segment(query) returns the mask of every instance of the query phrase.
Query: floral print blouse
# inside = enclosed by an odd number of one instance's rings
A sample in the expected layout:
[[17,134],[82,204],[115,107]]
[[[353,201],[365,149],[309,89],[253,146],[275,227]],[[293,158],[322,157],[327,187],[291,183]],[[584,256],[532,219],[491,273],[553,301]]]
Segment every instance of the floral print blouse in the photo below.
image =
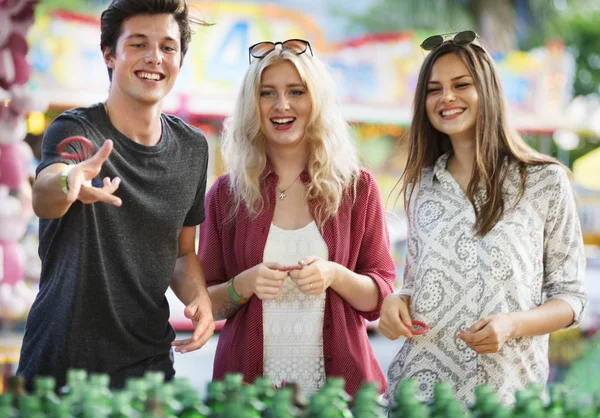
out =
[[482,317],[504,313],[530,310],[558,297],[568,303],[575,313],[575,327],[580,320],[586,304],[586,294],[583,286],[585,263],[583,242],[573,194],[567,173],[559,165],[530,166],[528,170],[525,193],[515,209],[514,205],[519,193],[520,175],[515,165],[511,165],[503,189],[505,196],[505,214],[487,235],[480,237],[474,235],[475,213],[465,194],[446,168],[450,152],[441,156],[433,167],[424,169],[421,184],[414,190],[409,210],[407,262],[401,294],[409,295],[412,318],[427,323],[431,331],[407,340],[392,362],[388,372],[389,385],[386,397],[390,400],[400,380],[411,378],[418,382],[421,399],[427,400],[432,397],[434,384],[439,380],[452,384],[457,398],[466,403],[473,402],[474,387],[482,384],[493,385],[503,403],[514,402],[514,392],[533,382],[545,383],[548,377],[548,335],[509,339],[498,353],[478,355],[456,336],[460,329],[467,329]]

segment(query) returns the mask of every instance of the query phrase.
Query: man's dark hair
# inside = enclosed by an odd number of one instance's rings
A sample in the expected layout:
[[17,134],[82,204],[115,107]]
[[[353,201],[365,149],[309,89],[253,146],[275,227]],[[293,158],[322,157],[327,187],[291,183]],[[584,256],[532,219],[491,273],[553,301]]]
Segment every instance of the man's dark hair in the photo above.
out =
[[[101,40],[100,44],[102,52],[106,46],[110,49],[112,57],[114,56],[118,39],[121,34],[122,28],[122,23],[129,18],[138,15],[171,14],[177,22],[180,31],[181,57],[182,61],[187,51],[191,38],[192,33],[190,25],[190,22],[204,24],[204,22],[195,19],[191,20],[188,14],[188,7],[185,0],[113,0],[108,7],[101,15]],[[112,82],[112,69],[108,68],[109,78]]]

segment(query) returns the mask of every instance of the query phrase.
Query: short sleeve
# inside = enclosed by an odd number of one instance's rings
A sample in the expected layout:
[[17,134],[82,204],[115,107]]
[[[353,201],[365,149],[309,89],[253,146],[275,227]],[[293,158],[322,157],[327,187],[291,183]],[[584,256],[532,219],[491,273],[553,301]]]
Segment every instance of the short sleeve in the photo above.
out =
[[[74,164],[80,162],[82,159],[75,160],[62,157],[58,154],[58,145],[65,139],[72,136],[78,136],[89,137],[82,124],[73,117],[65,115],[61,115],[53,121],[45,131],[42,141],[42,150],[41,161],[36,170],[36,176],[45,168],[53,164],[59,163],[68,164]],[[72,154],[81,153],[81,149],[76,145],[70,145],[64,150]]]
[[201,224],[205,219],[205,197],[207,181],[208,157],[208,146],[203,134],[199,134],[199,141],[201,141],[201,161],[197,162],[200,166],[199,171],[198,187],[193,204],[184,221],[184,226],[195,226]]

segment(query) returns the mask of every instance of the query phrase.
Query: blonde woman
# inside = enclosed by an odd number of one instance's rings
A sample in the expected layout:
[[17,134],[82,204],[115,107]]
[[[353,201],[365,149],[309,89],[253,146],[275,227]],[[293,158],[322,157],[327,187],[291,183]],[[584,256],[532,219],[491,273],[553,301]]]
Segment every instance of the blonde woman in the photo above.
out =
[[[431,51],[422,64],[414,100],[414,114],[409,136],[408,164],[402,178],[408,217],[408,253],[403,287],[398,293],[387,297],[382,308],[379,330],[392,340],[402,336],[408,338],[389,368],[388,399],[402,379],[416,379],[423,400],[431,399],[434,384],[441,380],[452,385],[458,398],[468,403],[472,401],[475,386],[485,384],[493,386],[502,400],[509,403],[514,400],[514,392],[533,382],[545,383],[548,376],[548,333],[578,324],[586,304],[586,295],[583,286],[585,259],[581,232],[567,170],[555,160],[534,151],[507,124],[503,94],[498,75],[490,55],[476,43],[477,34],[464,30],[449,38],[439,35],[426,39],[421,46]],[[429,332],[415,336],[410,328],[414,319],[429,325]]]
[[302,40],[289,40],[284,42],[262,42],[250,47],[250,65],[243,82],[232,117],[227,120],[224,134],[223,153],[228,173],[217,180],[207,195],[207,217],[200,231],[199,258],[204,270],[215,316],[227,321],[220,335],[214,366],[214,378],[218,379],[228,372],[243,373],[245,381],[252,382],[257,376],[266,375],[276,383],[296,382],[307,395],[319,390],[328,375],[345,377],[347,393],[353,394],[363,380],[378,382],[383,392],[387,384],[367,338],[365,321],[377,319],[382,301],[392,290],[395,274],[381,196],[372,174],[361,168],[346,124],[340,113],[335,99],[333,82],[324,65],[313,55],[309,42]]

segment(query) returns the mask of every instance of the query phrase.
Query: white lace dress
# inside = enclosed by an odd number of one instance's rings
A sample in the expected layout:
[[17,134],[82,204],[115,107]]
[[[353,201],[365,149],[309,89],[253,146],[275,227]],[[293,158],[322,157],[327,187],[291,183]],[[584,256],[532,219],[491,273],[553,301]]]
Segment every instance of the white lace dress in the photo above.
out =
[[[325,373],[323,349],[323,329],[325,293],[317,295],[306,295],[299,291],[292,279],[288,277],[285,281],[281,297],[277,300],[263,301],[264,375],[269,377],[275,384],[280,385],[282,381],[298,383],[305,397],[317,392],[325,383]],[[264,262],[276,262],[286,266],[296,265],[305,256],[314,255],[328,260],[328,249],[314,221],[304,227],[296,230],[284,230],[272,224],[270,229],[263,256]]]

